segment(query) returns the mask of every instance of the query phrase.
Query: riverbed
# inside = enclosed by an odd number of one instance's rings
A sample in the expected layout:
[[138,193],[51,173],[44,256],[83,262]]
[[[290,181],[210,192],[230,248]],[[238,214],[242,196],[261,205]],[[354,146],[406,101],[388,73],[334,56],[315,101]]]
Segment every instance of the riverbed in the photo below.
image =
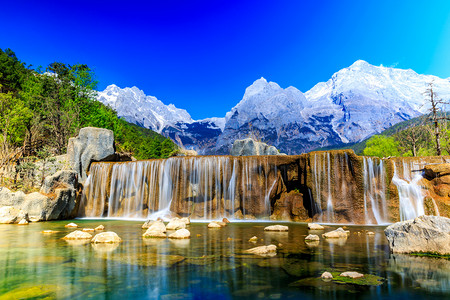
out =
[[[330,225],[323,231],[311,232],[304,223],[282,223],[290,227],[288,232],[265,232],[263,227],[274,224],[254,222],[231,223],[226,227],[218,229],[207,229],[207,223],[192,223],[188,227],[192,238],[183,240],[155,239],[142,239],[142,222],[117,220],[72,220],[36,223],[28,225],[0,225],[0,299],[34,298],[63,299],[275,299],[368,299],[395,298],[399,299],[450,298],[450,260],[434,258],[390,254],[383,226],[348,226],[349,238],[342,240],[326,240],[321,237],[319,242],[305,243],[305,237],[310,233],[321,235],[338,227]],[[60,238],[75,230],[63,226],[73,221],[83,228],[94,228],[102,223],[108,231],[115,231],[124,241],[118,244],[93,245],[88,242],[67,241]],[[356,271],[364,274],[369,280],[356,282],[324,281],[319,276],[326,271],[336,274],[347,271]],[[255,247],[270,244],[278,246],[275,257],[263,257],[247,254],[245,250]],[[253,235],[258,238],[256,243],[248,242]],[[45,230],[57,231],[50,234],[41,233]],[[366,231],[372,231],[374,235],[367,235]]]

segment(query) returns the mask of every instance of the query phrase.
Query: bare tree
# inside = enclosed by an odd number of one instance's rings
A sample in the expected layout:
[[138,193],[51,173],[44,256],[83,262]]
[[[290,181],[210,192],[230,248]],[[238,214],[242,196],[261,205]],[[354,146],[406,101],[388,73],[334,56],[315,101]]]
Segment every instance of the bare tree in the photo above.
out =
[[434,133],[436,145],[436,151],[438,156],[442,155],[440,140],[440,132],[439,121],[449,119],[441,114],[442,110],[442,106],[449,104],[449,103],[439,98],[437,94],[434,90],[434,86],[433,81],[428,84],[429,87],[426,90],[425,95],[427,96],[427,100],[431,106],[429,110],[430,114],[429,113],[429,118],[433,125],[434,129]]

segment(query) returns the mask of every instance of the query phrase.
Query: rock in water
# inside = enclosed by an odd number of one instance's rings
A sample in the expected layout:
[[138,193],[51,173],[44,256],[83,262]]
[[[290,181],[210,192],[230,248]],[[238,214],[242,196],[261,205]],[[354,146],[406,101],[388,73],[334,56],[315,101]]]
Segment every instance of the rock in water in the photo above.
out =
[[106,232],[100,233],[95,235],[91,242],[92,243],[119,243],[123,240],[114,232],[113,232],[109,231],[111,232]]
[[20,216],[24,214],[22,211],[12,206],[2,206],[4,207],[0,207],[0,224],[12,224],[16,222],[20,219]]
[[281,155],[278,151],[274,146],[270,146],[265,143],[256,141],[250,138],[240,140],[235,140],[232,147],[230,154],[233,156],[244,156],[265,155]]
[[26,219],[22,219],[18,224],[19,225],[28,225],[29,223]]
[[216,222],[210,222],[207,227],[210,228],[221,228],[222,226]]
[[184,217],[179,220],[183,221],[186,225],[190,225],[190,218],[188,217]]
[[268,226],[263,229],[266,231],[287,231],[289,230],[288,226],[280,225],[271,225],[273,226]]
[[100,231],[105,229],[106,228],[102,225],[100,225],[96,227],[95,230],[96,231]]
[[92,235],[86,232],[80,231],[81,230],[77,230],[73,232],[72,232],[64,237],[63,239],[70,240],[87,239],[91,239],[92,237]]
[[112,159],[115,153],[114,144],[114,136],[113,131],[106,129],[91,127],[85,127],[80,130],[79,135],[75,138],[70,138],[68,143],[67,152],[67,158],[74,171],[78,172],[80,182],[84,182],[87,177],[87,172],[92,161],[103,161]]
[[166,228],[163,222],[159,221],[155,221],[147,230],[143,235],[143,237],[148,238],[166,238],[166,236],[165,231],[166,233]]
[[448,218],[436,216],[427,216],[423,215],[414,219],[395,223],[387,227],[384,232],[388,240],[391,252],[396,253],[412,253],[416,252],[433,253],[437,253],[443,255],[450,255],[450,219]]
[[143,229],[147,229],[156,221],[152,220],[147,220],[142,226],[141,228]]
[[182,229],[186,228],[186,223],[183,221],[177,218],[174,218],[176,219],[172,219],[166,226],[166,229],[169,230],[175,230]]
[[348,272],[344,272],[339,275],[340,276],[345,277],[349,277],[354,279],[356,278],[360,278],[364,276],[365,275],[357,272],[347,271]]
[[324,228],[324,227],[318,224],[314,223],[308,223],[308,229],[313,230],[323,230]]
[[92,228],[83,228],[82,231],[85,232],[93,232],[96,230]]
[[78,225],[74,223],[70,223],[64,226],[67,228],[77,228],[78,226]]
[[307,241],[319,241],[320,239],[318,235],[313,235],[312,234],[308,235],[305,239]]
[[277,247],[276,245],[270,245],[266,246],[261,246],[249,249],[244,252],[262,256],[272,256],[276,255],[276,251]]
[[223,223],[227,223],[227,224],[231,222],[226,218],[223,218],[222,221]]
[[259,239],[255,236],[254,236],[248,240],[250,241],[248,242],[256,243],[258,240]]
[[333,279],[333,278],[332,274],[328,272],[324,272],[321,276],[321,277],[324,281],[328,281],[332,279]]
[[168,236],[169,238],[180,239],[190,238],[190,234],[189,230],[185,229],[180,229],[175,232],[171,234]]
[[339,238],[344,238],[346,239],[348,237],[349,231],[345,231],[344,229],[340,228],[337,229],[333,231],[328,232],[324,234],[322,234],[322,237],[327,238],[336,238],[341,239]]

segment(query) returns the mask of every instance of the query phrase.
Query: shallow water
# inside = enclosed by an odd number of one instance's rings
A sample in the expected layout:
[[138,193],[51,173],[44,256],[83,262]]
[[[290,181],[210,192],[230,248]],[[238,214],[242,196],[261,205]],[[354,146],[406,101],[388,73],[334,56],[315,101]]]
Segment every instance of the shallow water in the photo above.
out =
[[[450,294],[450,260],[390,254],[382,227],[348,226],[351,233],[348,239],[330,242],[321,238],[320,243],[307,245],[304,240],[307,233],[322,234],[308,231],[306,224],[288,223],[289,232],[264,232],[265,223],[233,223],[222,229],[208,229],[205,223],[194,223],[187,227],[191,232],[191,240],[142,239],[141,222],[110,220],[73,220],[81,226],[93,228],[103,223],[107,229],[116,232],[124,241],[119,245],[92,245],[88,243],[69,242],[60,239],[73,230],[64,227],[69,221],[34,223],[27,226],[9,225],[0,225],[0,299],[34,298],[83,299],[256,299],[313,299],[342,298],[351,299],[380,298],[399,299],[448,298]],[[380,286],[363,286],[322,281],[318,278],[324,271],[337,272],[352,271],[379,276],[383,279]],[[279,245],[277,256],[270,258],[264,258],[243,253],[245,249],[268,244]],[[42,234],[42,230],[57,230],[55,234]],[[254,244],[248,241],[254,235],[260,239]],[[375,236],[368,236],[362,230],[375,231]],[[326,231],[332,230],[337,226],[327,226]]]

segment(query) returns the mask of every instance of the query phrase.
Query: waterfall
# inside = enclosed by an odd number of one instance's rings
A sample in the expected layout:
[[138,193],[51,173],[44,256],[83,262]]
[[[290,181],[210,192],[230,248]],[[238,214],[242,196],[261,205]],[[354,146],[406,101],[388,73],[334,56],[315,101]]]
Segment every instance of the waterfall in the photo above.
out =
[[118,163],[93,163],[87,180],[79,215],[89,217],[152,219],[169,217],[173,213],[189,216],[194,219],[210,220],[224,217],[233,218],[252,218],[269,219],[271,212],[270,195],[277,183],[277,169],[275,165],[269,163],[267,157],[256,157],[244,159],[234,157],[208,156],[187,158],[176,157],[163,160],[154,160]]
[[394,165],[394,175],[392,181],[397,187],[399,194],[400,220],[402,221],[415,218],[424,214],[424,197],[419,182],[423,177],[422,165],[420,163],[412,162],[402,162],[400,166]]
[[370,157],[363,157],[363,167],[364,189],[364,204],[365,224],[382,224],[388,222],[386,195],[386,180],[383,160]]

